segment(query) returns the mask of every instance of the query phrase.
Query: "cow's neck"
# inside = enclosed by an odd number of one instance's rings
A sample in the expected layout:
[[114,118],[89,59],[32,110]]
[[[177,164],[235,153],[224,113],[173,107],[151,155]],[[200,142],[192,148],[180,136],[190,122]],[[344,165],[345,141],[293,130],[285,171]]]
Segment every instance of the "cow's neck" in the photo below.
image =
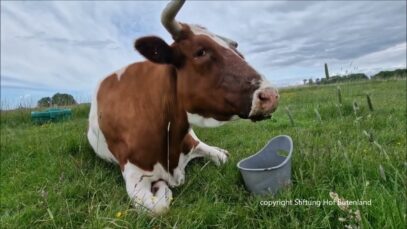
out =
[[[165,101],[165,109],[167,110],[162,112],[168,117],[164,126],[170,130],[165,129],[167,137],[169,133],[169,142],[166,142],[167,150],[165,151],[166,157],[169,161],[169,167],[171,174],[173,171],[173,169],[177,167],[180,154],[182,150],[182,142],[189,129],[189,125],[186,112],[181,101],[178,96],[177,89],[177,75],[175,68],[171,66],[167,66],[168,76],[168,83],[164,83],[163,86],[166,88],[163,88],[164,94],[162,95]],[[167,169],[167,160],[163,166]],[[168,153],[168,148],[169,150],[169,156]]]

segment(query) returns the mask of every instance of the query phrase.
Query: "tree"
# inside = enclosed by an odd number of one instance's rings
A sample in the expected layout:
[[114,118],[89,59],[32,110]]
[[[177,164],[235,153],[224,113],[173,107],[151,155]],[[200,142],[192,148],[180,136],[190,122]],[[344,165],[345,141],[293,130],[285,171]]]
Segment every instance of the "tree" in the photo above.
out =
[[37,103],[37,106],[40,107],[50,107],[51,105],[51,103],[52,101],[50,97],[45,97],[41,98]]
[[303,79],[304,85],[307,83],[307,79]]
[[308,81],[308,84],[313,84],[314,83],[312,78],[311,77]]
[[407,70],[405,69],[395,69],[397,70],[389,71],[382,71],[378,73],[373,76],[372,75],[372,79],[385,79],[395,77],[405,78],[407,75]]
[[368,76],[363,73],[352,73],[354,74],[350,74],[343,77],[344,80],[367,80],[369,79]]
[[72,95],[61,93],[57,93],[52,96],[52,104],[55,105],[62,106],[73,105],[77,104],[77,103],[73,97]]

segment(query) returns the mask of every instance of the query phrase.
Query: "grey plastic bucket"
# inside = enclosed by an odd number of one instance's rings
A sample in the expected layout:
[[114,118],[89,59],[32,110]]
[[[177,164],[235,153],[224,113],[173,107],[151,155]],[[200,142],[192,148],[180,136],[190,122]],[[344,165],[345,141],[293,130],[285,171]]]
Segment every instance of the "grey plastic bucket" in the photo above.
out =
[[[264,194],[271,193],[275,194],[282,188],[290,184],[291,184],[291,159],[293,148],[293,143],[291,137],[284,135],[276,136],[268,142],[264,148],[257,153],[240,161],[236,166],[239,168],[246,186],[249,191],[256,194]],[[278,154],[281,150],[287,153],[286,157]]]

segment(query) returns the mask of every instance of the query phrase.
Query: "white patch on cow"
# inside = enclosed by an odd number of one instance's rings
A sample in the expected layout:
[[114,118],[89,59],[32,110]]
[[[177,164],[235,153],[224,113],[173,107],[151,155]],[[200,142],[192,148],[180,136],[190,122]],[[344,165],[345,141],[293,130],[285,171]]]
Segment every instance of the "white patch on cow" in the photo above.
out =
[[99,127],[99,117],[98,112],[97,95],[101,82],[100,82],[92,98],[92,99],[89,116],[89,126],[87,136],[90,144],[98,156],[103,159],[110,162],[118,163],[117,159],[115,158],[108,148],[108,146],[105,138],[102,132]]
[[187,116],[188,120],[189,123],[200,127],[217,127],[222,125],[230,121],[232,121],[240,119],[241,118],[237,115],[233,115],[228,121],[219,121],[213,118],[206,118],[200,115],[187,112]]
[[[141,169],[137,166],[128,161],[125,165],[122,174],[124,178],[126,185],[126,190],[134,205],[138,208],[150,210],[153,214],[161,214],[167,212],[172,199],[172,193],[168,186],[166,182],[162,181],[158,181],[161,177],[163,175],[162,171],[162,167],[157,163],[154,167],[153,171],[146,171]],[[156,182],[153,187],[158,189],[154,194],[152,191],[152,182]]]
[[231,49],[230,46],[230,44],[221,38],[216,35],[217,34],[212,33],[204,28],[200,26],[196,25],[189,25],[192,32],[196,35],[203,35],[207,36],[223,47],[228,48],[226,49]]
[[213,161],[217,166],[219,166],[226,163],[228,159],[228,151],[217,147],[207,145],[206,143],[202,142],[200,142],[196,147],[193,153],[206,157]]
[[126,66],[116,71],[115,73],[119,81],[120,81],[120,80],[122,76],[126,71],[128,67],[129,66]]
[[258,98],[258,94],[266,88],[271,88],[271,85],[269,81],[262,76],[261,82],[260,83],[260,87],[256,90],[254,91],[252,99],[252,104],[250,114],[249,112],[249,117],[258,114],[260,111],[261,113],[260,99]]
[[191,124],[193,124],[200,127],[217,127],[222,125],[226,122],[222,121],[219,121],[213,118],[206,118],[197,114],[188,113],[187,111],[188,122]]
[[[172,187],[179,186],[183,184],[185,180],[185,168],[189,161],[195,158],[204,156],[203,154],[195,153],[198,151],[194,148],[187,154],[180,153],[178,165],[174,170],[173,176],[161,164],[157,162],[154,166],[152,171],[145,171],[129,161],[125,164],[124,169],[122,174],[125,180],[127,193],[132,200],[135,206],[143,209],[147,209],[156,214],[160,214],[166,212],[169,208],[172,198],[172,193],[168,186],[168,185]],[[152,192],[152,185],[155,181],[154,187],[159,190],[155,193]]]
[[194,140],[199,141],[200,141],[200,140],[195,133],[191,127],[189,130],[189,134],[191,135]]
[[[207,157],[213,161],[218,166],[227,162],[228,156],[229,155],[228,151],[217,147],[207,145],[207,144],[199,140],[191,127],[189,133],[195,140],[199,142],[197,146],[191,150],[191,152],[186,155],[192,158],[201,157]],[[187,163],[190,161],[186,162]]]
[[189,24],[190,28],[194,35],[204,35],[210,38],[221,46],[230,50],[234,53],[240,58],[243,58],[235,52],[231,47],[231,43],[228,43],[232,40],[227,41],[226,38],[221,38],[221,37],[217,35],[198,25],[193,25]]
[[179,159],[178,165],[177,166],[174,170],[173,177],[174,175],[174,179],[176,182],[176,184],[172,186],[179,186],[185,183],[185,169],[187,165],[191,160],[195,158],[199,157],[201,156],[193,153],[194,149],[190,149],[192,150],[187,154],[181,153]]

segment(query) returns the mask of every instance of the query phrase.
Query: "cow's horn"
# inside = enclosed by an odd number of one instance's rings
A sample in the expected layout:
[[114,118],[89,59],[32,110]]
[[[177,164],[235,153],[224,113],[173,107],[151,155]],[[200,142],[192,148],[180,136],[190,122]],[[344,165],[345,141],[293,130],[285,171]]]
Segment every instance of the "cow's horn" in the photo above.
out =
[[166,29],[172,36],[174,40],[176,40],[180,34],[182,28],[181,26],[175,19],[176,14],[177,14],[185,2],[185,0],[172,0],[166,7],[163,11],[161,15],[161,22]]

